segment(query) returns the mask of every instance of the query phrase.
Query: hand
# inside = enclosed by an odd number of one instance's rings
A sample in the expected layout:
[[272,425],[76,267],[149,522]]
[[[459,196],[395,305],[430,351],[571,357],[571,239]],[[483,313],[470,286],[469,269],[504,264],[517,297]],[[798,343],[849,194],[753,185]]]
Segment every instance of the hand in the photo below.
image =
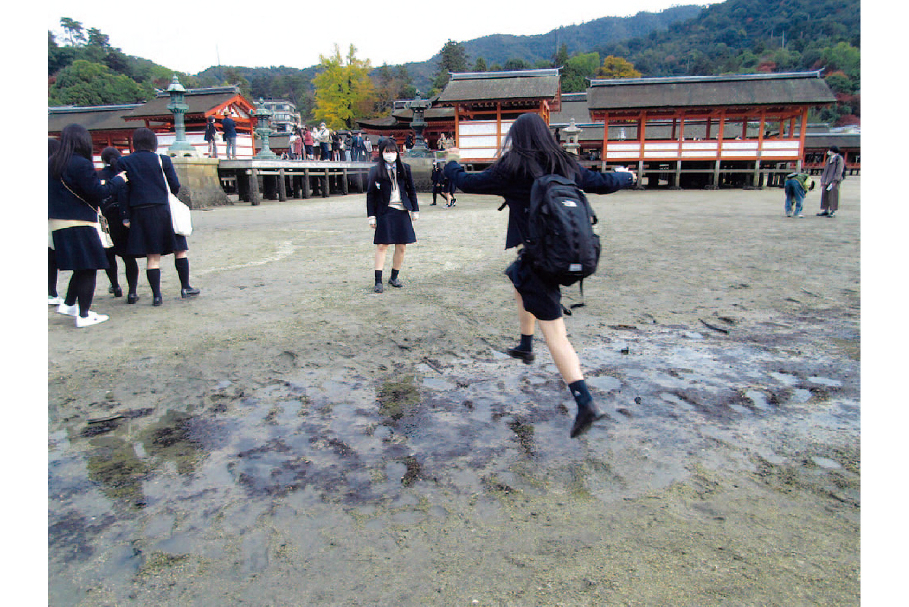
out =
[[412,211],[411,213],[411,217],[412,221],[417,221],[419,218],[419,212],[417,211]]
[[129,228],[130,226],[130,222],[129,220],[125,220],[124,219],[123,224],[126,228]]
[[374,229],[376,228],[376,220],[374,217],[370,217],[369,220],[369,226]]
[[125,181],[123,182],[128,182],[128,179],[126,171],[121,171],[117,176],[122,178]]
[[627,173],[631,175],[632,179],[632,185],[637,182],[637,176],[635,172],[630,170],[625,167],[620,166],[614,168],[614,172],[623,173]]
[[832,183],[828,185],[826,189],[827,191],[831,191],[833,187],[833,185]]

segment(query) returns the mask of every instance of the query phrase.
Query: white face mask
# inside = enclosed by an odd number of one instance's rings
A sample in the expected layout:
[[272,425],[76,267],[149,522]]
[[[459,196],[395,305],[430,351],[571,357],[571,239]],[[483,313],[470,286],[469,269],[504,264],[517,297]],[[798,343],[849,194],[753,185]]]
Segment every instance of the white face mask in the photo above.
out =
[[395,162],[397,158],[397,152],[386,152],[382,154],[385,161],[385,162],[391,164]]

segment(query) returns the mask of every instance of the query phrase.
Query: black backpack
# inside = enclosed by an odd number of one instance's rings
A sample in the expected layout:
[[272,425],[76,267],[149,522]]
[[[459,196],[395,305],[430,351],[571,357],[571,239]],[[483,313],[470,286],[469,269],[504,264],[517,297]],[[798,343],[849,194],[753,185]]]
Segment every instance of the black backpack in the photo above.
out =
[[597,219],[583,192],[571,179],[549,173],[535,179],[531,189],[529,213],[529,232],[524,239],[524,252],[536,272],[543,278],[551,282],[567,286],[582,280],[596,272],[601,249],[600,239],[593,229]]

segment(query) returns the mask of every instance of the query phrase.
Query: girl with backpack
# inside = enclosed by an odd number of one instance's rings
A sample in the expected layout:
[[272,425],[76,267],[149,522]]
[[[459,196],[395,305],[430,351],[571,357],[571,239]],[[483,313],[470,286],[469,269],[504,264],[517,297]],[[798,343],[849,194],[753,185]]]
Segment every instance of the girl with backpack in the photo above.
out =
[[[529,213],[532,188],[537,177],[553,174],[572,179],[580,190],[601,194],[608,194],[634,185],[636,178],[633,172],[598,173],[582,168],[556,141],[545,122],[537,113],[522,114],[512,125],[503,145],[504,151],[493,165],[481,173],[469,174],[455,161],[450,161],[444,169],[445,177],[456,187],[467,193],[495,194],[503,197],[509,209],[509,217],[505,248],[521,246],[530,230]],[[554,361],[577,404],[577,414],[569,437],[574,438],[586,432],[601,415],[587,387],[576,352],[568,339],[562,313],[560,285],[539,275],[519,250],[518,257],[504,272],[512,281],[517,304],[521,337],[518,346],[507,350],[508,354],[529,364],[534,360],[532,345],[537,320]]]

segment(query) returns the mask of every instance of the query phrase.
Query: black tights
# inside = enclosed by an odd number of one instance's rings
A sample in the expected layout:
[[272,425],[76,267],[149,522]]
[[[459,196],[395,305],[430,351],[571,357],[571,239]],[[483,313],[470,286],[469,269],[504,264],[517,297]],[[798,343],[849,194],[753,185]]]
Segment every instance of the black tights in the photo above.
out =
[[56,263],[55,249],[48,248],[48,295],[52,297],[57,297],[57,285],[58,271]]
[[93,269],[89,270],[74,270],[70,280],[66,296],[64,301],[66,305],[71,306],[78,301],[79,306],[80,316],[86,317],[91,305],[96,284],[96,270]]
[[[128,285],[128,292],[132,294],[136,293],[139,270],[136,258],[132,257],[122,257],[126,278]],[[112,249],[106,249],[106,253],[109,265],[105,271],[112,287],[119,287],[117,256]]]

